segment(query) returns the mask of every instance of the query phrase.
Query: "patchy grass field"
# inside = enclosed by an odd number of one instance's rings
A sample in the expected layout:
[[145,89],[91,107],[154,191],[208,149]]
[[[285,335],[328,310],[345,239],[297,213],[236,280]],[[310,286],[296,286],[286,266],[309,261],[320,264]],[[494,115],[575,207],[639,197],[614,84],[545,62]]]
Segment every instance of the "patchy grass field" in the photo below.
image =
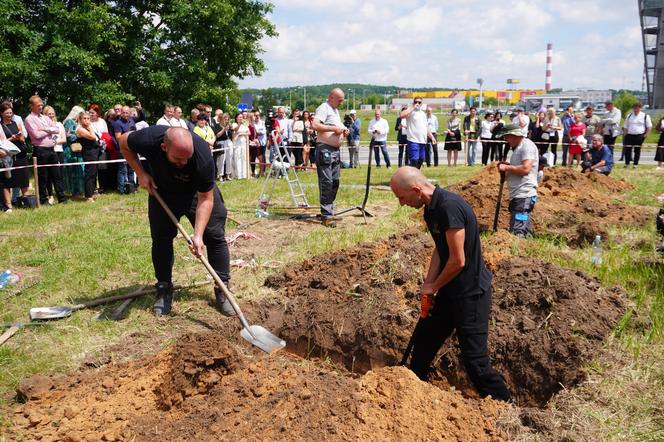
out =
[[[664,343],[661,336],[664,323],[664,259],[653,252],[657,237],[652,223],[646,230],[623,225],[612,232],[620,240],[605,244],[604,265],[598,269],[589,263],[589,249],[572,249],[554,238],[546,237],[531,241],[518,252],[595,275],[605,285],[622,285],[628,292],[637,313],[624,317],[605,349],[588,367],[589,381],[559,397],[559,402],[567,412],[554,416],[564,428],[572,428],[581,439],[661,440],[664,436]],[[154,282],[146,208],[146,193],[142,192],[132,196],[102,195],[95,204],[77,203],[32,211],[17,211],[3,218],[0,253],[2,267],[23,273],[24,281],[17,287],[0,290],[0,322],[27,321],[30,307],[74,304]],[[63,373],[83,365],[96,366],[110,358],[116,361],[158,351],[184,332],[214,327],[225,320],[206,304],[212,289],[201,288],[176,294],[176,318],[155,319],[151,313],[152,298],[148,296],[133,303],[126,318],[118,322],[94,320],[97,311],[82,310],[65,319],[22,329],[0,349],[0,402],[12,401],[12,392],[21,380],[33,374]],[[258,222],[242,230],[259,234],[261,241],[249,240],[231,249],[231,259],[255,260],[255,268],[232,269],[232,288],[242,300],[262,297],[265,277],[315,255],[382,238],[419,224],[411,209],[399,207],[387,186],[392,170],[374,168],[368,210],[377,215],[366,226],[360,216],[348,215],[335,231],[311,222],[254,218],[255,205],[262,181],[232,181],[220,185],[231,216],[241,222]],[[616,169],[616,177],[623,177],[636,186],[627,198],[633,204],[656,207],[655,195],[664,193],[664,179],[647,166],[635,174]],[[206,280],[206,272],[189,253],[183,241],[176,240],[174,280],[182,284]],[[362,203],[366,169],[343,170],[337,204],[340,209]],[[460,166],[455,168],[424,169],[428,177],[445,186],[461,181],[480,169]],[[318,200],[315,172],[300,173],[310,204],[315,207]],[[279,182],[274,205],[286,207],[290,203],[285,182]],[[234,223],[228,222],[227,233],[236,231]],[[286,209],[273,212],[287,214]]]

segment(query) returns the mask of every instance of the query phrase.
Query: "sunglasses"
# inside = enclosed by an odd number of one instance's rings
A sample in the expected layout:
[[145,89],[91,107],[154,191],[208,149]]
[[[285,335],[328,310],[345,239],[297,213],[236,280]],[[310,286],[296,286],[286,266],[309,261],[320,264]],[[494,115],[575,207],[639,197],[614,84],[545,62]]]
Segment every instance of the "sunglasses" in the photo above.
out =
[[422,104],[422,101],[414,101],[415,104]]

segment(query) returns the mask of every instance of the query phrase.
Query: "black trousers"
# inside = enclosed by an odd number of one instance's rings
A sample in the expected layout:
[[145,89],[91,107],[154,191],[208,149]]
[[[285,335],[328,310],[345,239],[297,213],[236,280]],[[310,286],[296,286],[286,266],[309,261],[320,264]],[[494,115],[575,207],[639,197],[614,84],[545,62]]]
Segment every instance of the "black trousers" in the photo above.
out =
[[632,160],[632,149],[634,152],[634,165],[637,166],[639,162],[641,151],[641,147],[645,139],[645,134],[635,135],[630,134],[626,134],[623,139],[625,164],[629,165]]
[[[96,188],[98,165],[94,164],[85,164],[84,177],[85,197],[90,198],[92,197]],[[100,148],[87,148],[82,151],[83,162],[94,161],[98,161],[100,154]]]
[[[156,277],[158,282],[172,282],[172,268],[174,259],[173,246],[173,241],[177,234],[177,229],[156,199],[149,196],[148,211],[152,241],[152,259]],[[230,278],[230,265],[228,245],[225,239],[225,226],[227,211],[217,186],[213,189],[214,201],[214,206],[208,223],[203,235],[203,241],[207,249],[208,260],[223,282],[228,282]],[[195,215],[197,203],[197,194],[170,194],[163,192],[162,197],[177,219],[186,216],[193,227],[195,224]]]
[[321,214],[322,218],[329,218],[334,216],[334,205],[340,182],[340,149],[323,143],[318,143],[316,150],[316,161],[319,190]]
[[438,351],[448,337],[456,330],[463,361],[466,370],[473,384],[482,397],[490,395],[495,399],[506,401],[510,400],[511,396],[502,378],[492,367],[489,360],[487,346],[488,326],[491,304],[491,290],[462,298],[452,298],[444,296],[437,296],[431,315],[422,322],[414,344],[410,368],[421,380],[426,380],[431,369],[431,364]]
[[[566,166],[567,164],[567,159],[569,147],[570,140],[569,135],[563,135],[562,142],[562,151],[563,149],[562,158],[562,166]],[[570,161],[571,163],[571,158]]]
[[490,138],[481,138],[482,148],[482,160],[481,158],[482,165],[486,166],[489,160],[490,156],[492,162],[494,159],[495,151],[495,147],[494,145],[499,143],[492,143]]
[[[62,171],[60,167],[40,167],[38,171],[40,202],[45,203],[48,199],[48,182],[52,183],[59,202],[66,200],[63,189]],[[47,148],[38,146],[34,146],[33,155],[36,156],[38,165],[44,165],[59,164],[58,154],[51,148]]]
[[603,135],[603,142],[611,151],[613,157],[615,142],[617,137],[618,136],[614,137],[610,135]]

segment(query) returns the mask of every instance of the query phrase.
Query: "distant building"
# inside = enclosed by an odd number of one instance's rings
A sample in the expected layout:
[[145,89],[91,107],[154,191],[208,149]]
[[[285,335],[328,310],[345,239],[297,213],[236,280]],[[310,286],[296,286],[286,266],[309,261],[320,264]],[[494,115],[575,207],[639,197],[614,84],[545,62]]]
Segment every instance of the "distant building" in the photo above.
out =
[[[535,90],[483,90],[483,99],[494,98],[501,103],[512,105],[522,102],[526,96],[545,94],[545,90],[537,89]],[[415,96],[420,96],[425,99],[430,98],[452,98],[458,94],[468,97],[472,95],[474,102],[478,103],[479,94],[479,90],[448,90],[445,91],[412,92],[401,96],[403,97],[411,98]]]
[[565,91],[562,93],[578,96],[583,103],[602,104],[612,99],[612,94],[610,90],[571,90],[569,91]]
[[660,109],[664,108],[664,25],[664,0],[638,0],[638,3],[644,55],[644,67],[647,87],[648,103],[650,107]]
[[544,106],[544,108],[553,107],[558,111],[564,109],[569,106],[572,106],[576,109],[580,109],[582,105],[582,101],[579,95],[575,92],[570,94],[566,93],[560,94],[548,94],[528,96],[524,97],[523,102],[527,111],[536,111]]

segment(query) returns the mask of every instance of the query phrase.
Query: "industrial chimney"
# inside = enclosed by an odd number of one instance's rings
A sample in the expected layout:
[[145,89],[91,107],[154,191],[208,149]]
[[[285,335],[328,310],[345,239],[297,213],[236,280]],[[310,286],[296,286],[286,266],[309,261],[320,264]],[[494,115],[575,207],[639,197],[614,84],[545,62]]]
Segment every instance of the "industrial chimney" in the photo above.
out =
[[546,93],[549,93],[552,88],[552,43],[549,42],[547,45],[546,66],[545,87]]

